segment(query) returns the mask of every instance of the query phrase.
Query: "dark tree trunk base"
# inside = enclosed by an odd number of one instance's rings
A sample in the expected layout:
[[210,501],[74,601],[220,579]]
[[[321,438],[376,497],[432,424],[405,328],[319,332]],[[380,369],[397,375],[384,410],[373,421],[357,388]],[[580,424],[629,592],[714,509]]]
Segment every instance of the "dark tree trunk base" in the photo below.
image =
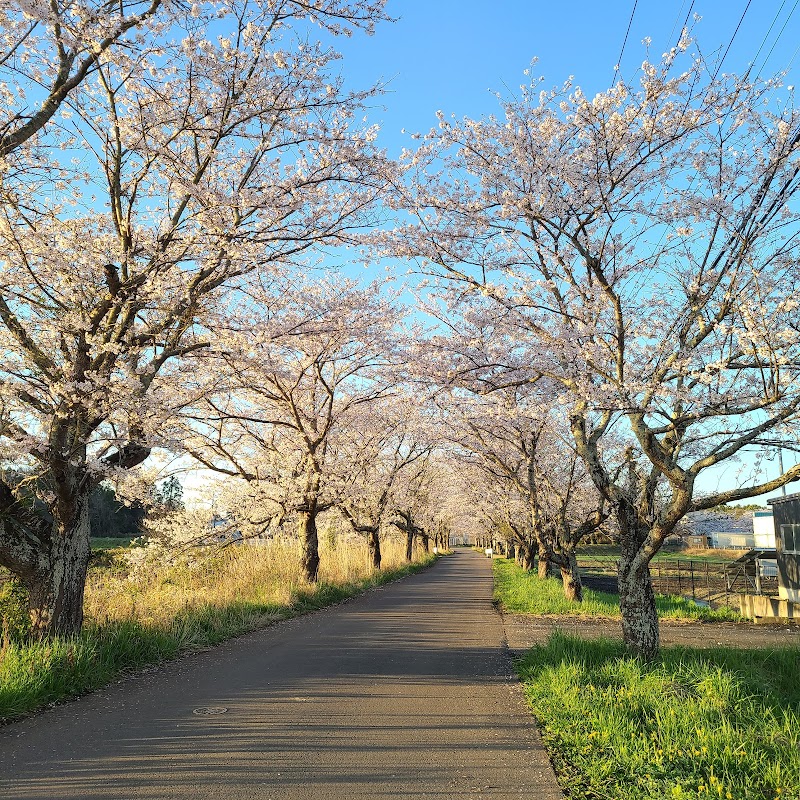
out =
[[314,584],[318,579],[320,560],[318,535],[316,521],[316,514],[309,512],[300,512],[299,517],[299,532],[301,543],[301,567],[305,580]]
[[377,570],[381,569],[382,556],[379,536],[376,531],[369,534],[369,553],[370,563],[373,569]]

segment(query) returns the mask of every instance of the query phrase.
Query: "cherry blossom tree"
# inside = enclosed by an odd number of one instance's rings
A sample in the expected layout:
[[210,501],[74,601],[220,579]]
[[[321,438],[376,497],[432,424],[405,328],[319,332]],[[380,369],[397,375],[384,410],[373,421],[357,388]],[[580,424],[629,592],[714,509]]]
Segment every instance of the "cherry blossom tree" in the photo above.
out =
[[[113,4],[75,0],[61,4],[48,2],[7,0],[0,5],[0,83],[3,105],[0,115],[0,158],[6,158],[35,139],[54,134],[57,143],[64,131],[52,132],[47,126],[58,127],[54,116],[76,100],[76,95],[110,62],[124,72],[133,70],[138,65],[151,66],[150,57],[162,55],[167,37],[176,32],[204,32],[214,21],[231,16],[243,18],[244,8],[234,2],[196,2],[188,6],[155,0],[133,0]],[[264,3],[264,31],[277,33],[293,20],[306,20],[337,33],[350,34],[355,27],[372,33],[376,21],[384,18],[382,1],[348,2],[344,0],[317,0],[310,2],[285,1]]]
[[319,565],[317,516],[339,504],[350,477],[353,437],[383,436],[384,432],[365,423],[372,407],[393,392],[392,367],[397,357],[391,333],[399,320],[399,311],[378,283],[362,289],[352,280],[320,277],[316,280],[300,279],[290,283],[255,281],[240,297],[231,317],[220,316],[212,328],[218,344],[202,357],[211,380],[188,387],[198,394],[198,401],[181,414],[186,427],[174,436],[203,465],[222,474],[241,478],[267,492],[286,516],[297,520],[303,572],[309,581],[316,581]]
[[561,385],[575,444],[595,484],[612,509],[622,545],[618,576],[625,642],[638,654],[652,658],[659,649],[658,624],[648,563],[685,513],[771,491],[800,476],[799,465],[770,480],[757,476],[742,485],[711,491],[701,488],[701,476],[752,449],[771,444],[797,425],[800,408],[800,349],[797,191],[800,186],[800,115],[781,81],[724,75],[685,53],[691,44],[684,33],[680,47],[666,54],[660,63],[643,63],[638,85],[622,82],[590,99],[572,84],[548,91],[536,79],[516,98],[502,102],[502,117],[457,121],[444,119],[407,158],[410,189],[401,201],[419,220],[394,232],[392,252],[419,260],[421,270],[437,277],[451,309],[469,303],[473,317],[504,331],[513,345],[500,360],[486,359],[487,369],[505,370],[507,382],[527,382],[542,374]]
[[406,535],[407,556],[410,561],[415,541],[420,544],[424,552],[429,552],[432,540],[435,547],[449,548],[451,537],[475,543],[478,535],[485,532],[479,521],[478,493],[471,492],[480,482],[472,479],[483,477],[477,472],[471,473],[471,465],[465,465],[449,455],[443,442],[428,418],[425,425],[427,438],[433,446],[425,456],[402,471],[396,484],[393,501],[394,513],[391,523]]
[[[349,243],[371,218],[370,208],[381,187],[382,159],[372,144],[375,132],[354,122],[369,93],[346,93],[332,71],[335,52],[310,40],[294,40],[292,31],[317,22],[335,33],[370,27],[381,3],[331,0],[173,7],[166,21],[156,20],[159,3],[109,6],[28,4],[21,11],[5,5],[7,57],[0,66],[19,80],[20,91],[5,110],[0,211],[0,448],[7,473],[0,485],[0,559],[26,586],[37,631],[71,635],[82,627],[83,590],[89,555],[88,497],[93,485],[143,463],[163,422],[192,396],[184,396],[186,359],[208,347],[210,329],[204,324],[226,292],[254,271],[268,276],[303,264],[303,254],[330,244]],[[46,97],[29,113],[25,103],[39,103],[41,91],[22,94],[23,82],[45,86]]]
[[[380,535],[396,513],[402,519],[407,536],[407,557],[410,561],[408,542],[415,536],[414,523],[408,501],[412,485],[417,493],[415,500],[420,500],[421,483],[425,475],[424,468],[415,472],[411,484],[404,487],[398,485],[411,466],[421,462],[423,467],[432,447],[413,399],[398,389],[390,398],[381,402],[360,406],[357,415],[351,421],[341,455],[346,466],[338,508],[354,531],[367,537],[370,562],[375,569],[380,569],[381,562]],[[397,512],[398,505],[406,507]]]
[[471,304],[452,315],[453,302],[443,307],[431,301],[424,306],[427,312],[450,330],[449,336],[436,335],[417,344],[417,379],[433,387],[435,400],[441,413],[440,438],[453,444],[457,458],[474,460],[492,484],[493,501],[477,503],[493,527],[505,534],[507,551],[520,549],[520,561],[529,569],[538,555],[540,577],[547,577],[552,567],[560,569],[567,598],[578,601],[583,597],[575,549],[584,537],[597,531],[608,517],[607,504],[595,489],[571,441],[568,419],[560,409],[559,384],[541,374],[515,372],[513,351],[516,341],[500,326],[487,323]]
[[111,5],[94,2],[58,4],[39,2],[4,2],[0,10],[2,92],[3,108],[0,117],[0,158],[6,158],[42,132],[62,106],[66,105],[82,84],[96,73],[101,63],[108,60],[133,61],[149,48],[142,40],[151,42],[160,28],[169,24],[170,14],[161,0],[137,1]]
[[405,554],[407,562],[412,560],[415,544],[419,543],[426,554],[430,549],[430,530],[438,524],[442,527],[442,513],[443,501],[447,494],[441,480],[443,466],[434,459],[432,451],[428,451],[420,458],[401,471],[395,484],[392,499],[392,513],[388,522],[405,536],[406,549]]
[[458,392],[451,393],[445,404],[445,423],[450,441],[479,464],[502,498],[489,504],[488,514],[498,529],[505,532],[509,547],[521,548],[523,564],[532,565],[534,544],[539,554],[539,577],[546,578],[552,566],[560,570],[566,598],[582,601],[582,586],[575,551],[582,539],[599,528],[607,518],[606,504],[595,488],[570,439],[568,426],[538,393],[540,386],[496,390],[486,395],[459,396]]

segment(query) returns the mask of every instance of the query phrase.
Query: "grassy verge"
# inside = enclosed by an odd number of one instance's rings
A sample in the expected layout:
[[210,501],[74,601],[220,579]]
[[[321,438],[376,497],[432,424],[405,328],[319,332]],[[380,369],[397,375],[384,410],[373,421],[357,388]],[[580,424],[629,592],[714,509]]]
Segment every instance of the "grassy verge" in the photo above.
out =
[[119,675],[219,643],[224,640],[279,620],[328,606],[428,566],[436,557],[427,555],[412,564],[405,563],[399,551],[384,545],[384,570],[375,573],[367,568],[363,544],[324,552],[319,584],[307,585],[299,577],[295,547],[231,548],[199,563],[188,563],[130,573],[120,562],[104,562],[91,572],[86,597],[87,621],[79,638],[20,644],[6,641],[0,650],[0,720],[7,721],[47,705],[101,687]]
[[[584,588],[584,601],[579,605],[565,599],[560,579],[554,578],[542,581],[535,574],[527,573],[510,560],[496,558],[493,563],[494,575],[494,597],[508,611],[518,613],[593,616],[618,618],[620,614],[618,596]],[[656,601],[660,618],[689,619],[704,621],[728,621],[741,619],[740,615],[731,609],[724,608],[712,610],[680,597],[657,596]]]
[[516,665],[563,788],[573,800],[709,800],[798,800],[800,793],[800,648],[759,650],[664,648],[658,661],[646,664],[625,655],[621,642],[606,640],[588,641],[554,632],[546,645],[535,647]]
[[[745,551],[741,550],[682,548],[678,549],[670,548],[665,548],[656,553],[653,559],[654,562],[665,561],[684,561],[707,562],[717,564],[726,564],[743,555]],[[581,557],[618,559],[620,554],[619,547],[612,545],[584,545],[578,549],[577,554],[580,562]]]

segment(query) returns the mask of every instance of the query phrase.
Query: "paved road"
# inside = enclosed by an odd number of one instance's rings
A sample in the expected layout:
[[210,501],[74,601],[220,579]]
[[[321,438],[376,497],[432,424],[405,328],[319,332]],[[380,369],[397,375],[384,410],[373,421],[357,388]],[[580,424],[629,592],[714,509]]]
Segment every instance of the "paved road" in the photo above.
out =
[[[562,798],[511,669],[500,617],[491,606],[491,574],[488,561],[472,551],[460,551],[425,572],[333,608],[279,624],[124,682],[0,730],[0,797],[97,800],[180,799],[338,800],[342,798],[535,798],[543,800]],[[227,712],[215,715],[195,715],[198,707],[225,707]]]

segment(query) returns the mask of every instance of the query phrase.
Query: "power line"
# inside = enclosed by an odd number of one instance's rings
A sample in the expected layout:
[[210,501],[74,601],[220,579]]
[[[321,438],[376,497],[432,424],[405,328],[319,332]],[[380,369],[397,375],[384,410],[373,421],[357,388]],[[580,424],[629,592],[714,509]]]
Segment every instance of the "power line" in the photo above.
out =
[[[754,66],[766,42],[784,7],[787,1],[788,0],[782,0],[781,4],[772,21],[752,61],[752,66]],[[779,39],[781,34],[779,33],[775,43]],[[782,33],[785,28],[785,23],[784,28],[780,29]],[[774,49],[775,44],[773,44]]]
[[730,50],[747,12],[753,0],[748,0],[748,1],[730,40],[724,53],[721,59],[718,63],[717,68],[712,78],[712,82],[715,81],[721,69],[722,65]]
[[788,73],[795,59],[800,51],[800,46],[799,44],[793,53],[789,61],[785,67],[783,71]]
[[[681,6],[676,17],[672,28],[667,41],[672,42],[675,32],[677,25],[686,2],[686,0],[682,0]],[[692,0],[692,5],[689,12],[690,14],[692,9],[694,0]]]
[[[678,38],[679,42],[684,29],[686,29],[693,9],[695,0],[691,0],[691,2],[683,23],[678,33]],[[673,41],[675,34],[675,29],[685,2],[684,0],[679,11],[669,37],[669,42]]]
[[[762,64],[762,69],[765,67],[775,48],[797,8],[800,3],[800,0],[796,0],[774,41]],[[753,61],[753,65],[755,66],[755,62],[762,48],[760,47]],[[778,13],[779,14],[785,4],[786,0],[784,0]],[[773,26],[771,25],[767,34],[768,36]],[[757,70],[756,74],[758,74]]]
[[691,14],[693,9],[695,0],[692,0],[683,25],[681,29],[681,34],[683,30],[683,29],[687,27],[689,20]]
[[620,66],[631,28],[638,3],[638,0],[634,0],[633,6],[624,38],[618,59],[614,69],[614,74],[612,78],[612,84],[613,84],[620,69]]

